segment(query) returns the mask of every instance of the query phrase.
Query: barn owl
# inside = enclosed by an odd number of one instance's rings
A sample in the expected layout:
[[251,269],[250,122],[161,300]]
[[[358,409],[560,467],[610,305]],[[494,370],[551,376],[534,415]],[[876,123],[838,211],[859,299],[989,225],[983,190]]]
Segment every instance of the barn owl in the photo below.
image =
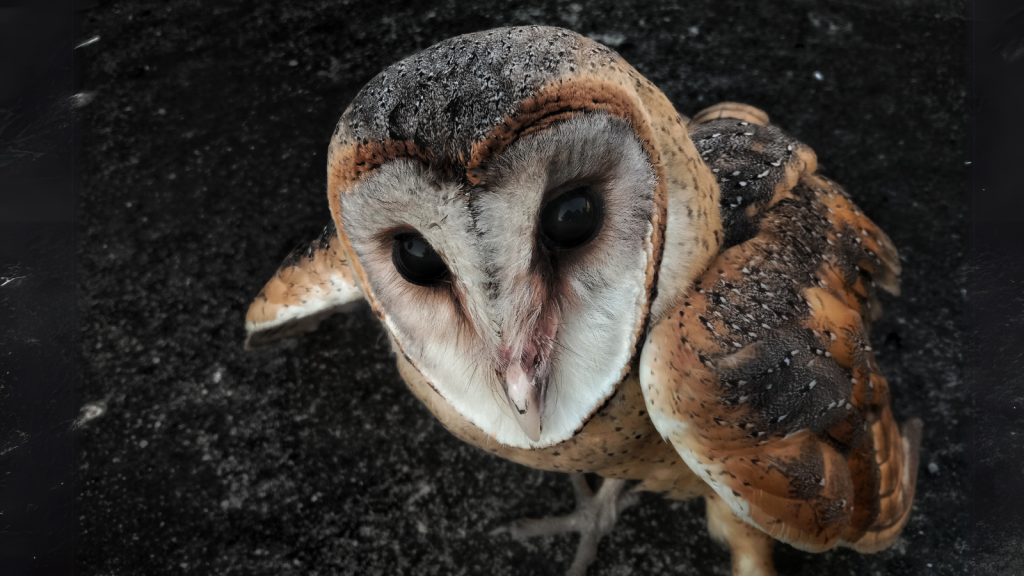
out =
[[[581,575],[596,556],[597,544],[638,490],[658,492],[671,499],[706,498],[708,531],[731,549],[734,575],[773,574],[772,539],[812,552],[843,546],[870,553],[890,545],[907,522],[914,494],[921,424],[917,419],[898,426],[891,412],[888,386],[876,363],[868,339],[869,325],[881,312],[875,290],[898,293],[899,259],[889,238],[865,216],[838,185],[818,173],[815,152],[770,123],[767,114],[751,106],[726,102],[684,118],[658,89],[610,49],[565,29],[519,26],[454,37],[395,64],[368,82],[343,114],[329,143],[327,193],[332,220],[319,239],[289,257],[252,303],[246,318],[249,348],[316,328],[323,318],[365,299],[384,327],[407,386],[456,437],[527,467],[572,473],[578,508],[571,516],[519,522],[505,530],[519,537],[573,530],[582,534],[570,573]],[[584,480],[586,472],[605,478],[595,493]]]

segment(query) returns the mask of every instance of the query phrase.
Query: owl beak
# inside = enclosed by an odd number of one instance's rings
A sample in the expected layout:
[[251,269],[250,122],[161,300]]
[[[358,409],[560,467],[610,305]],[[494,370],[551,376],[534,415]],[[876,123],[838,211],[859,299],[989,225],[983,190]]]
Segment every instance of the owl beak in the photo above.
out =
[[533,374],[524,371],[520,362],[511,362],[508,367],[505,374],[506,386],[506,392],[517,422],[528,437],[535,442],[539,441],[542,428],[541,416],[543,409],[543,396],[540,384],[537,380],[535,370],[530,370]]
[[548,363],[554,344],[554,338],[557,331],[557,318],[549,309],[546,313],[538,314],[536,321],[529,331],[533,334],[523,342],[515,344],[505,342],[498,349],[499,376],[504,380],[505,392],[516,421],[526,435],[534,442],[539,442],[545,423],[543,419],[549,378],[549,367]]

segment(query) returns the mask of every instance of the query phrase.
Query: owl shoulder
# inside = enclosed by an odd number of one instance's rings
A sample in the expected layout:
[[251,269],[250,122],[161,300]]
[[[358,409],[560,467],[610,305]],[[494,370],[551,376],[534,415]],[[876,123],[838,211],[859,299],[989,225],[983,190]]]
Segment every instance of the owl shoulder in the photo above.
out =
[[730,103],[695,116],[689,131],[699,153],[719,181],[725,241],[721,252],[680,303],[651,329],[642,354],[640,377],[653,422],[686,461],[740,516],[770,534],[804,549],[823,550],[840,543],[869,550],[883,547],[896,536],[909,514],[916,468],[918,427],[908,423],[901,432],[891,414],[888,386],[875,361],[868,337],[869,324],[880,312],[875,290],[898,291],[899,258],[889,238],[862,213],[840,186],[815,172],[817,164],[813,151],[772,125],[758,110]]

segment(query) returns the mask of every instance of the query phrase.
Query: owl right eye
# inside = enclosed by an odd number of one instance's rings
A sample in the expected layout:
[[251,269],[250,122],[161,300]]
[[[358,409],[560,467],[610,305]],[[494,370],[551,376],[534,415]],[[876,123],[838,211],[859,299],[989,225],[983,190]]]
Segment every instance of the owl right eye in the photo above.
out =
[[433,286],[447,279],[450,273],[444,261],[441,257],[420,234],[407,233],[395,236],[392,254],[392,259],[396,269],[405,280],[413,284],[421,286]]

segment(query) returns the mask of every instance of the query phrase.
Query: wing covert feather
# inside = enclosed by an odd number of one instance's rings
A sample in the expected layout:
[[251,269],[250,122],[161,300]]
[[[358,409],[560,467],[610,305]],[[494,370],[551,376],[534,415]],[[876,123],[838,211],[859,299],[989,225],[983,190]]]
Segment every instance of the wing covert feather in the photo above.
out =
[[722,252],[681,303],[652,328],[642,354],[640,376],[652,420],[692,469],[715,489],[739,516],[777,538],[807,550],[824,550],[839,544],[870,552],[885,547],[898,535],[909,514],[916,476],[920,421],[906,423],[902,435],[891,413],[888,385],[877,368],[867,335],[870,323],[880,312],[875,293],[878,286],[894,294],[898,291],[899,258],[889,238],[863,215],[839,186],[816,173],[815,153],[774,127],[758,123],[758,114],[730,109],[694,116],[708,119],[690,126],[691,138],[719,180],[726,241]]
[[296,249],[289,255],[251,303],[246,316],[247,339],[245,343],[246,350],[261,347],[283,338],[316,330],[323,319],[362,299],[362,295],[345,258],[333,221],[324,230],[318,239]]

